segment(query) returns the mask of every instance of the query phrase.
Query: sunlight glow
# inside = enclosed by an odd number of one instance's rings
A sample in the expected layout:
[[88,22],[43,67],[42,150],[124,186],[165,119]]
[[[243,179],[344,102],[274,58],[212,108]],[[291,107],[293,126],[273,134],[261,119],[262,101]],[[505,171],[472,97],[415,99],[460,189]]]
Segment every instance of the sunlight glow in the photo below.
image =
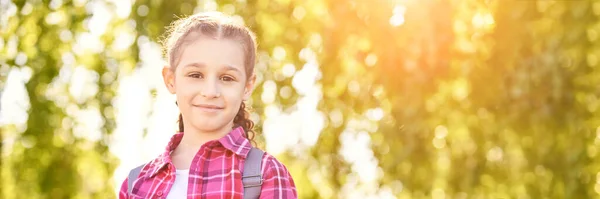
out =
[[437,149],[441,149],[445,147],[446,146],[446,142],[444,138],[434,138],[432,141],[433,146]]
[[102,35],[106,32],[108,25],[112,19],[112,13],[106,4],[106,2],[100,1],[94,1],[87,4],[86,8],[92,15],[87,24],[86,23],[86,27],[90,32],[91,34],[98,37]]
[[205,1],[204,2],[204,3],[202,7],[203,9],[201,10],[206,11],[216,11],[218,7],[218,4],[213,0],[207,0]]
[[149,11],[149,10],[148,6],[144,5],[140,5],[137,9],[137,15],[138,15],[142,17],[144,17],[148,15]]
[[26,57],[25,53],[21,52],[20,53],[19,52],[15,58],[15,64],[20,65],[18,66],[22,66],[26,64],[27,60],[27,55]]
[[434,189],[431,194],[433,199],[445,199],[446,196],[444,190],[439,188],[435,189]]
[[95,71],[87,69],[81,66],[75,68],[71,77],[71,81],[69,85],[69,92],[76,102],[80,104],[85,102],[90,98],[96,95],[98,91],[98,85],[97,83],[99,79],[99,75]]
[[[276,155],[281,153],[288,149],[292,148],[296,151],[301,151],[316,144],[319,136],[325,125],[325,120],[326,116],[317,109],[318,104],[322,97],[321,89],[316,82],[320,71],[314,52],[310,48],[305,48],[300,52],[299,56],[307,62],[299,71],[295,71],[295,65],[288,64],[283,66],[283,76],[293,75],[292,80],[292,85],[299,96],[296,103],[290,109],[284,110],[279,106],[273,104],[269,105],[265,108],[265,120],[263,123],[263,133],[266,143],[266,150],[270,153]],[[282,59],[285,58],[285,50],[281,47],[276,47],[273,51],[273,57]],[[292,87],[286,86],[280,90],[282,97],[291,95]],[[271,89],[276,90],[276,84],[271,80],[267,80],[264,90]]]
[[489,28],[494,25],[495,21],[491,13],[478,13],[474,15],[472,19],[472,25],[476,28],[481,28],[485,29]]
[[304,148],[312,146],[316,143],[321,132],[324,126],[325,116],[316,109],[321,96],[320,91],[315,85],[309,85],[311,87],[304,96],[300,97],[294,106],[294,110],[290,112],[282,111],[280,107],[274,105],[270,105],[265,108],[265,112],[266,118],[263,124],[263,133],[267,145],[266,150],[271,153],[276,155],[292,147],[297,148]]
[[4,28],[7,24],[8,26],[8,19],[16,14],[18,9],[16,5],[10,1],[0,1],[0,8],[3,8],[3,12],[0,12],[0,28]]
[[497,147],[494,147],[488,151],[487,156],[486,156],[488,161],[493,162],[501,161],[503,158],[503,150],[499,147],[495,146]]
[[271,80],[269,80],[263,83],[263,91],[261,95],[261,99],[263,103],[268,104],[274,103],[277,91],[277,86],[275,82]]
[[32,4],[30,2],[26,2],[22,9],[21,10],[21,14],[25,16],[30,14],[32,12],[33,8]]
[[1,96],[0,103],[0,126],[11,124],[16,125],[19,132],[26,130],[26,125],[28,117],[27,111],[30,109],[30,103],[28,94],[25,85],[31,76],[32,70],[28,67],[24,67],[22,68],[12,68],[8,74],[7,81]]
[[335,128],[340,127],[343,123],[344,116],[341,110],[339,109],[335,109],[329,112],[329,120],[331,125]]
[[316,82],[319,71],[318,67],[316,63],[306,63],[303,68],[299,71],[294,76],[292,80],[292,85],[296,90],[297,93],[301,95],[308,93],[311,88],[315,83]]
[[440,125],[435,128],[435,137],[438,138],[445,138],[448,134],[448,129],[444,126],[442,125]]
[[346,162],[350,163],[353,172],[347,176],[347,180],[342,188],[343,198],[380,198],[381,195],[390,195],[390,192],[376,192],[379,191],[384,191],[379,189],[379,185],[375,182],[384,175],[382,171],[378,166],[378,160],[374,156],[371,146],[371,136],[365,131],[356,132],[348,127],[341,135],[340,140],[342,146],[339,152]]
[[64,21],[66,17],[64,13],[59,11],[54,11],[56,12],[49,13],[45,18],[45,22],[50,25],[55,25],[60,23]]
[[389,21],[389,23],[393,26],[399,26],[403,24],[404,24],[405,20],[404,16],[406,11],[406,7],[402,5],[398,5],[394,7],[393,14]]
[[282,47],[278,46],[273,49],[273,52],[272,57],[276,60],[277,60],[281,61],[285,59],[286,55],[286,50]]
[[101,129],[104,124],[104,121],[97,107],[90,107],[89,108],[77,110],[74,115],[71,115],[72,117],[76,121],[75,126],[73,129],[73,133],[75,137],[82,138],[92,141],[99,141],[102,137]]
[[63,1],[61,0],[52,0],[49,5],[49,9],[50,8],[54,10],[55,10],[61,7],[63,3]]
[[221,11],[226,14],[229,15],[235,15],[236,11],[236,7],[234,5],[230,4],[226,4],[221,7]]
[[68,42],[72,40],[73,36],[71,32],[71,31],[65,29],[61,31],[59,37],[62,42]]
[[82,32],[84,33],[79,33],[76,37],[76,43],[73,45],[72,50],[75,54],[79,55],[83,55],[87,51],[85,50],[89,50],[94,53],[99,53],[103,51],[104,49],[104,43],[100,40],[99,36],[94,35],[88,32]]
[[349,93],[353,96],[357,96],[359,94],[360,90],[360,84],[355,80],[351,80],[348,84],[347,86],[348,88]]
[[284,99],[287,99],[291,97],[293,93],[292,94],[292,90],[290,86],[285,86],[280,89],[280,94],[279,92],[280,96]]
[[87,0],[74,0],[73,3],[74,5],[78,7],[83,6],[89,1]]
[[282,69],[282,72],[285,77],[292,77],[296,71],[296,69],[294,65],[289,63],[287,64],[285,64]]
[[113,43],[113,49],[118,51],[122,50],[126,50],[134,43],[135,39],[135,35],[127,32],[121,32],[119,35],[118,33],[115,40]]
[[116,8],[115,12],[116,12],[117,17],[122,18],[127,18],[130,14],[132,6],[132,0],[106,0],[114,4]]
[[365,59],[365,64],[370,67],[374,66],[377,63],[378,59],[376,55],[372,53],[368,55]]
[[[109,146],[110,151],[120,160],[120,163],[114,172],[113,180],[115,186],[115,190],[119,190],[121,184],[130,169],[152,159],[163,151],[170,138],[176,130],[176,122],[179,111],[175,103],[175,96],[169,93],[162,81],[161,70],[165,62],[162,58],[160,45],[149,41],[148,37],[139,37],[137,44],[140,49],[140,65],[132,73],[120,75],[118,80],[119,86],[116,96],[113,101],[116,124]],[[155,91],[156,95],[152,95],[151,90]]]
[[366,115],[369,120],[373,121],[377,121],[381,120],[384,116],[384,113],[382,109],[380,108],[373,108],[375,109],[371,109],[367,110]]
[[458,79],[453,83],[452,93],[455,100],[460,101],[464,100],[468,97],[470,89],[470,85],[468,81],[466,79],[462,78]]
[[292,14],[294,18],[298,20],[299,21],[303,19],[306,14],[306,10],[301,6],[296,6],[298,7],[295,7]]

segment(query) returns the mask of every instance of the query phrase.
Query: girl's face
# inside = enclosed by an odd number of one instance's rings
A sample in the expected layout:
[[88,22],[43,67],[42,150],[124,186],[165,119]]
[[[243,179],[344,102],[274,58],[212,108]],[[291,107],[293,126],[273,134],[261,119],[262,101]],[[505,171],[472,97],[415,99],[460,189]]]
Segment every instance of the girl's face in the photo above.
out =
[[176,96],[178,105],[187,129],[191,127],[202,132],[229,131],[233,126],[233,120],[238,112],[242,102],[250,97],[255,77],[248,78],[245,72],[244,63],[244,52],[240,44],[230,39],[217,39],[200,36],[190,43],[184,44],[175,71],[168,68],[163,69],[163,75],[169,91]]

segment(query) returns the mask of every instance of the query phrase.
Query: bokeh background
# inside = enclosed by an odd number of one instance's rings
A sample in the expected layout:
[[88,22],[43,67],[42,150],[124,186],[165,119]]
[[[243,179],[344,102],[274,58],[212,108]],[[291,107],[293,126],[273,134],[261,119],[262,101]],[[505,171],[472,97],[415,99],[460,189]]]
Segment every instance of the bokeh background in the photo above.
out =
[[0,169],[0,198],[116,198],[118,188],[130,169],[157,156],[175,131],[177,111],[174,97],[165,90],[160,73],[165,62],[158,42],[170,21],[197,12],[215,10],[234,15],[257,33],[259,46],[258,83],[251,102],[260,147],[274,155],[288,167],[295,180],[300,198],[531,198],[599,198],[600,188],[600,23],[600,1],[586,0],[225,0],[41,0],[19,1],[0,0]]

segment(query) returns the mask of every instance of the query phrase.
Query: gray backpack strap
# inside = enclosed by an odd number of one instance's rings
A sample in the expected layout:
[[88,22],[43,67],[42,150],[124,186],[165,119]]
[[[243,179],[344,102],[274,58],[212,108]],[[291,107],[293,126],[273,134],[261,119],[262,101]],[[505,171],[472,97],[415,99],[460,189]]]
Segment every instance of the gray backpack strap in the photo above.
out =
[[264,153],[262,150],[252,147],[248,154],[244,164],[244,169],[242,179],[243,184],[244,188],[244,199],[257,199],[259,198],[263,181],[261,171],[261,166]]
[[138,177],[141,171],[145,164],[143,164],[135,168],[130,171],[127,179],[128,183],[128,194],[132,194],[133,184],[134,182]]

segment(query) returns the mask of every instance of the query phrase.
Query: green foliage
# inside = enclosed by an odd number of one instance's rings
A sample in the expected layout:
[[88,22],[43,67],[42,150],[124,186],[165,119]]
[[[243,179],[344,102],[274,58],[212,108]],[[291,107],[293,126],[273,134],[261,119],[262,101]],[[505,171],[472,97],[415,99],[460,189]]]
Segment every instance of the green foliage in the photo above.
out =
[[[22,132],[15,126],[2,126],[0,193],[1,198],[114,198],[111,180],[117,161],[108,151],[109,137],[115,126],[111,101],[118,85],[117,78],[132,71],[140,61],[139,42],[146,40],[157,42],[168,24],[178,17],[213,8],[226,13],[239,15],[258,36],[260,62],[256,68],[260,84],[256,86],[252,106],[264,122],[266,105],[262,102],[263,82],[276,82],[277,94],[273,103],[284,110],[294,106],[303,94],[294,89],[293,76],[284,76],[286,65],[299,72],[307,63],[316,62],[319,68],[318,86],[323,94],[318,107],[327,120],[316,144],[298,153],[294,148],[278,157],[287,165],[296,181],[301,198],[348,198],[347,190],[366,190],[374,194],[387,191],[400,198],[596,198],[600,191],[597,176],[600,164],[597,160],[600,136],[600,103],[598,85],[600,77],[598,44],[600,3],[593,1],[522,1],[432,0],[410,1],[313,0],[295,1],[286,0],[208,1],[179,0],[175,1],[139,0],[132,5],[129,16],[109,18],[106,31],[96,35],[86,24],[92,18],[89,3],[78,1],[17,1],[1,4],[0,44],[0,86],[4,87],[7,72],[15,67],[33,71],[26,85],[30,106],[26,130]],[[370,159],[378,165],[374,182],[361,180],[357,164],[344,156],[345,138],[367,136]],[[80,67],[90,71],[97,77],[94,81],[97,91],[93,96],[82,99],[69,95],[70,82],[57,83],[64,67],[72,69]],[[90,110],[99,114],[103,121],[99,139],[90,139],[80,135],[76,116],[79,110]],[[97,38],[102,48],[98,50],[83,48],[77,45],[79,39]],[[133,34],[136,41],[124,48],[116,48],[119,35]],[[93,1],[114,10],[115,5],[106,1]],[[291,96],[280,94],[292,90]],[[26,62],[17,61],[25,56]]]

